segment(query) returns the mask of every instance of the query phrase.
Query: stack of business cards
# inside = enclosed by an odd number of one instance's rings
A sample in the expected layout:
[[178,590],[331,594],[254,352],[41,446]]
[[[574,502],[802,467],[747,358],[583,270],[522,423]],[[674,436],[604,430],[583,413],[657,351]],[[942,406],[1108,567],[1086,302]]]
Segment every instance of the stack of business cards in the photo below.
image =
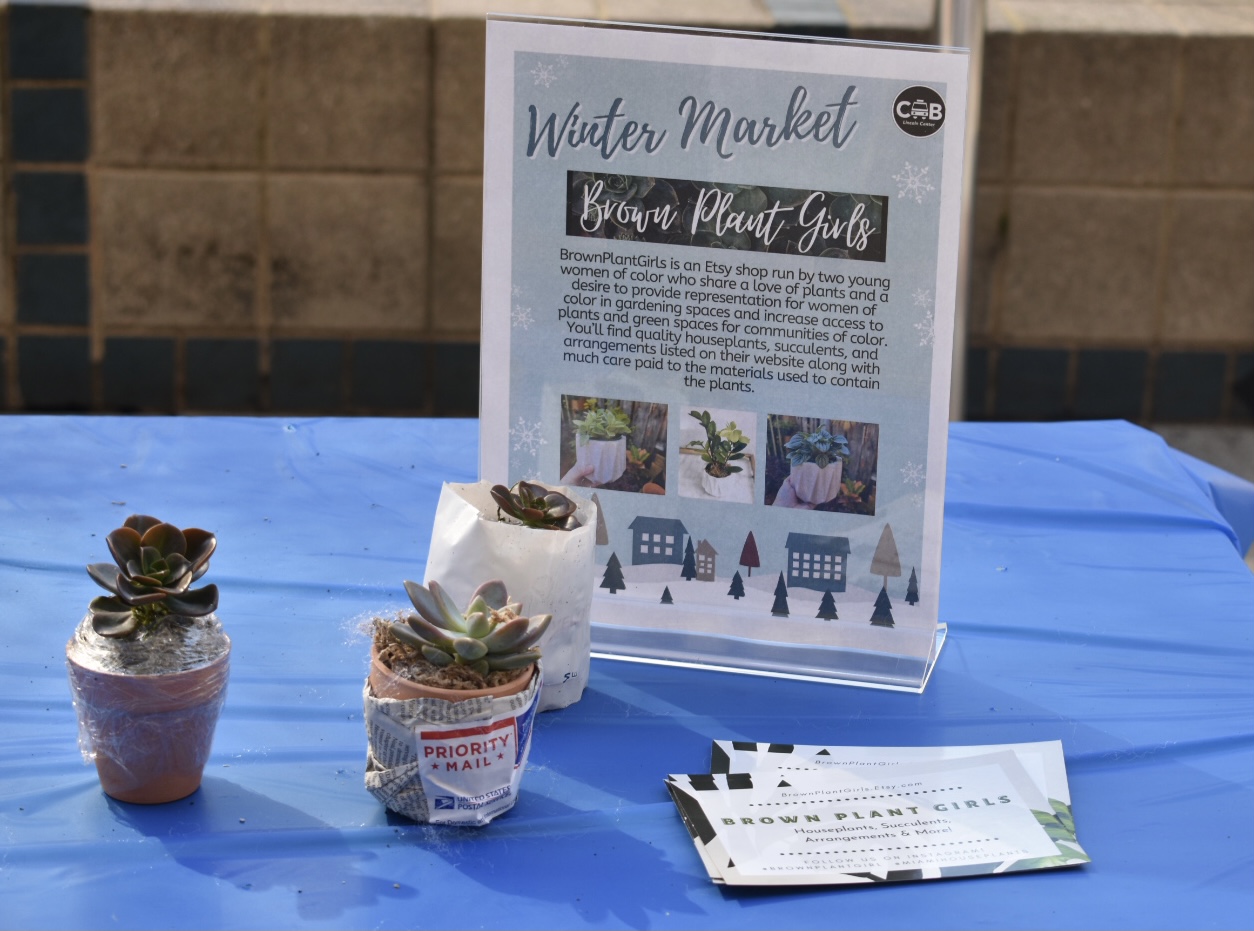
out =
[[713,881],[741,885],[845,884],[948,878],[1078,865],[1090,861],[1076,840],[1061,744],[1053,742],[955,747],[826,747],[715,741],[710,774],[669,775],[667,786]]

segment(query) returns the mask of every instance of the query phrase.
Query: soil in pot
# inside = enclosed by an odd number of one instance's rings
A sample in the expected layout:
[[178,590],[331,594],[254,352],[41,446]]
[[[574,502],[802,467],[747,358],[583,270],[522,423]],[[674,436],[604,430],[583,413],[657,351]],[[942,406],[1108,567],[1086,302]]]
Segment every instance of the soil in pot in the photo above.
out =
[[154,805],[186,797],[199,788],[225,692],[229,668],[230,641],[213,615],[159,635],[177,641],[173,646],[137,641],[113,641],[96,636],[86,618],[67,645],[67,667],[80,727],[80,744],[94,760],[103,791],[119,801]]
[[526,688],[534,671],[534,665],[523,669],[490,671],[486,677],[465,666],[436,666],[397,641],[388,632],[386,623],[377,618],[373,629],[370,682],[376,696],[381,698],[408,699],[423,697],[435,697],[453,701],[489,695],[503,697],[519,693]]

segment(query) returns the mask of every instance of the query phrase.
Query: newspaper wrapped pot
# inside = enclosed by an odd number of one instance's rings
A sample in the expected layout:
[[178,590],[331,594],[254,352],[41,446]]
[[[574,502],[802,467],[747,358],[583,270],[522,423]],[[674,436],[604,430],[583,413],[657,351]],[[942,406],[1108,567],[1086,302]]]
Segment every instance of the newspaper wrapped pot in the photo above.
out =
[[587,439],[579,436],[576,443],[576,468],[591,469],[583,476],[595,485],[604,485],[619,479],[626,470],[626,437],[618,437],[612,440]]
[[520,602],[530,614],[553,614],[553,619],[539,645],[544,657],[545,679],[540,711],[560,709],[580,700],[590,669],[591,632],[590,617],[595,580],[595,541],[597,505],[565,487],[557,488],[577,505],[581,527],[571,531],[539,530],[498,520],[497,507],[489,493],[490,483],[444,484],[435,517],[424,581],[437,580],[458,604],[465,604],[483,579],[503,579],[512,601]]
[[533,722],[542,690],[543,674],[539,666],[504,688],[467,691],[433,689],[398,678],[375,657],[363,692],[368,749],[365,783],[367,790],[392,811],[422,823],[482,826],[514,805],[530,746]]
[[156,674],[136,674],[103,670],[92,663],[72,638],[67,647],[67,668],[79,724],[79,741],[85,758],[94,761],[103,791],[118,801],[143,804],[158,804],[184,798],[199,789],[225,695],[229,671],[230,641],[223,635],[225,650],[203,665],[181,671]]

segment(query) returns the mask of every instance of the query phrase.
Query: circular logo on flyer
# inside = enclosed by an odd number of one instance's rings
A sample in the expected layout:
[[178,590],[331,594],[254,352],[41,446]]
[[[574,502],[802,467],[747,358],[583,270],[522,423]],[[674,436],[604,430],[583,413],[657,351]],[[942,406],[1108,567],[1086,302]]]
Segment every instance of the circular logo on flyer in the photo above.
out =
[[926,137],[935,133],[942,127],[945,117],[945,103],[939,93],[927,86],[912,86],[901,92],[893,103],[893,116],[898,126],[907,134],[918,137]]

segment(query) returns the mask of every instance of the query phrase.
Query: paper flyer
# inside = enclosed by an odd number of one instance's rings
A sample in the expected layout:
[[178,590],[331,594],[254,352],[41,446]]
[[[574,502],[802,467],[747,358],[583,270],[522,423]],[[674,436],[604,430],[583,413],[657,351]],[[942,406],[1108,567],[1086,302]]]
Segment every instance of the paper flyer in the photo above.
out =
[[[1089,861],[1076,839],[1069,805],[1047,797],[1039,782],[1055,769],[1051,744],[1038,744],[968,753],[920,755],[909,751],[957,748],[881,748],[883,756],[855,754],[854,768],[817,769],[760,767],[750,772],[671,775],[666,784],[711,878],[720,883],[755,885],[845,884],[952,878],[1079,865]],[[1024,754],[1036,757],[1035,777],[1026,767]],[[1065,776],[1051,787],[1065,796]]]
[[967,63],[959,51],[495,18],[488,21],[480,478],[509,483],[522,479],[581,486],[599,500],[593,650],[614,655],[808,676],[919,691],[942,643],[938,595]]
[[881,771],[905,764],[954,760],[1006,751],[1014,753],[1042,793],[1050,800],[1069,806],[1071,802],[1061,741],[1049,741],[986,745],[891,747],[771,744],[716,740],[711,747],[711,773],[733,773],[752,772],[758,769],[843,769]]

